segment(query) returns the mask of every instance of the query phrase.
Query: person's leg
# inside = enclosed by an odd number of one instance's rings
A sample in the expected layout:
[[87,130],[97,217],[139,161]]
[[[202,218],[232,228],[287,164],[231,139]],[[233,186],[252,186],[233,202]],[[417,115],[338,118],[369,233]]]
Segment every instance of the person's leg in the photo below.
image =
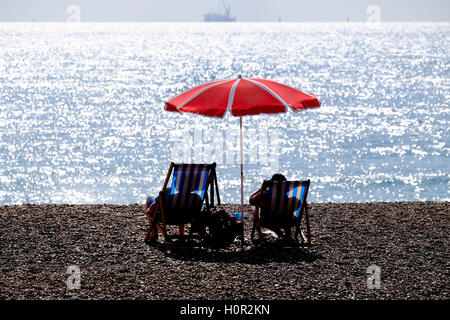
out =
[[268,221],[268,215],[263,213],[264,208],[262,206],[261,211],[261,215],[263,215],[266,217],[265,220],[266,221],[260,221],[260,223],[262,222],[262,226],[263,225],[268,229],[275,233],[279,239],[283,237],[283,232],[282,232],[280,227],[278,226],[277,225],[275,221],[271,218]]
[[181,235],[186,235],[185,231],[185,227],[184,224],[180,224],[179,226],[178,224],[178,234]]
[[292,238],[291,231],[291,227],[287,227],[283,230],[285,230],[285,239],[287,240],[291,240]]
[[278,238],[281,238],[283,235],[282,231],[280,230],[282,229],[274,228],[273,231],[277,234]]
[[[157,229],[155,223],[153,223],[152,226],[152,228],[150,236],[150,240],[156,240],[158,238],[158,234]],[[148,210],[152,216],[155,212],[156,208],[156,202],[154,202],[150,207]]]

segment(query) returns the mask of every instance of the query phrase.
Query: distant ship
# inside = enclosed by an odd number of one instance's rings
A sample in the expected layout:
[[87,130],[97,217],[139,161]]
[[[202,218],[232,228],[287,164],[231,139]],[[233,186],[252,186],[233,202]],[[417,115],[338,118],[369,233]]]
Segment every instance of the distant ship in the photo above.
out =
[[234,22],[236,21],[236,17],[230,17],[230,6],[226,6],[223,0],[221,0],[222,4],[225,10],[224,14],[223,15],[216,13],[208,13],[204,15],[204,21],[207,22]]

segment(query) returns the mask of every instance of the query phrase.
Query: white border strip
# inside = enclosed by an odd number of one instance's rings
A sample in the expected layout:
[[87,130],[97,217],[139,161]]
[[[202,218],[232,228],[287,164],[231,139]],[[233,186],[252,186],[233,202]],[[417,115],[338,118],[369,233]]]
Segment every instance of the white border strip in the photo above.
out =
[[234,97],[237,85],[238,85],[241,79],[242,78],[238,78],[234,83],[230,91],[227,108],[225,112],[228,111],[231,113],[232,111],[232,106],[234,99]]

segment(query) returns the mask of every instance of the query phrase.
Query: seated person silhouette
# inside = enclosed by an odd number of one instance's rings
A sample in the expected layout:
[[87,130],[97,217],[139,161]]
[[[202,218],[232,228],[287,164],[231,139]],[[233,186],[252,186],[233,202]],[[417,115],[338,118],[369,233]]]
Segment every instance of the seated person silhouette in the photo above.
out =
[[[266,190],[262,195],[260,188],[251,195],[249,201],[251,205],[255,206],[260,203],[261,216],[261,220],[263,223],[263,219],[265,211],[268,210],[266,201],[265,200],[268,194]],[[291,240],[291,227],[284,227],[284,235],[279,227],[277,227],[275,223],[270,223],[270,221],[266,221],[264,224],[267,228],[275,232],[279,238],[283,237],[287,240]],[[284,175],[277,173],[272,176],[271,181],[287,181]],[[253,212],[254,218],[256,214],[256,207]]]
[[[192,222],[192,218],[194,218],[200,213],[202,202],[200,196],[194,193],[191,193],[183,197],[179,194],[168,195],[163,195],[163,199],[166,221],[167,224],[178,224],[178,234],[184,236],[186,235],[184,223]],[[154,215],[159,199],[159,195],[155,198],[148,196],[146,202],[146,210],[152,215]],[[158,233],[155,224],[153,224],[150,236],[150,241],[155,241],[158,237]],[[155,219],[160,222],[160,215],[158,214]]]
[[[146,210],[152,215],[155,213],[157,200],[158,202],[159,200],[159,196],[155,198],[154,198],[150,195],[149,195],[146,200]],[[158,232],[155,225],[153,223],[152,228],[150,235],[150,241],[156,241],[158,238]],[[184,224],[180,224],[179,226],[178,224],[178,234],[181,235],[186,235],[185,230]]]

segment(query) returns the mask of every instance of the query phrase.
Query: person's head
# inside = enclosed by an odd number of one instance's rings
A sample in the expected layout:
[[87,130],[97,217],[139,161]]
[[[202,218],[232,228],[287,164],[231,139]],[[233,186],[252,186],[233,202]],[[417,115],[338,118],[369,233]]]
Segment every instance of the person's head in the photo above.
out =
[[148,196],[146,200],[146,207],[147,209],[151,207],[150,206],[155,202],[155,200],[152,196]]
[[283,175],[279,173],[275,174],[274,174],[271,179],[271,181],[287,181],[287,180],[284,175]]

